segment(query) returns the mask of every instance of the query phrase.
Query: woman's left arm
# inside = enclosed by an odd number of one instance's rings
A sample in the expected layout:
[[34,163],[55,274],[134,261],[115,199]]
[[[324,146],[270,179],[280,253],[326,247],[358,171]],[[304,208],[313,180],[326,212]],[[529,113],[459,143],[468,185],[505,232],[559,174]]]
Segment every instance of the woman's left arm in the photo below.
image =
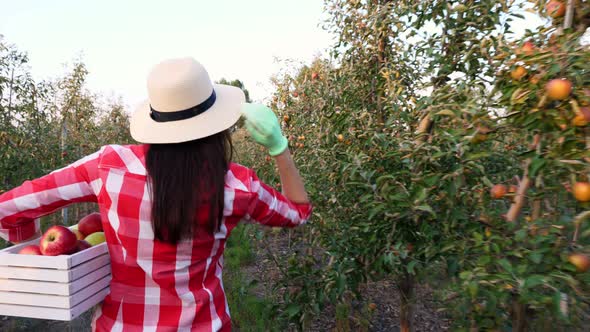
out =
[[102,149],[101,150],[74,163],[40,178],[25,182],[20,186],[0,195],[0,237],[11,242],[21,242],[29,239],[40,233],[40,226],[36,219],[49,214],[69,204],[80,202],[96,202],[102,184],[98,174],[98,164]]

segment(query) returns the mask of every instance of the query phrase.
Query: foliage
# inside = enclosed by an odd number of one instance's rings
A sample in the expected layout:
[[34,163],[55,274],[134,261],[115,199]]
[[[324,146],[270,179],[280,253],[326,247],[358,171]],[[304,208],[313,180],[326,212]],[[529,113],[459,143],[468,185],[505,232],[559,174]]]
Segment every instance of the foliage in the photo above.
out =
[[223,78],[217,82],[215,83],[238,87],[238,88],[242,89],[245,95],[246,102],[250,103],[251,101],[249,92],[245,87],[242,81],[238,79],[232,80],[230,81]]
[[253,263],[254,257],[254,252],[252,246],[254,234],[257,230],[251,225],[241,224],[232,231],[232,234],[227,243],[227,247],[224,254],[224,283],[227,287],[226,292],[227,298],[234,327],[242,331],[279,331],[279,323],[268,314],[274,310],[272,302],[253,293],[253,288],[257,287],[257,280],[248,275],[244,270]]
[[[132,142],[128,129],[128,117],[119,101],[103,102],[100,97],[87,90],[85,84],[88,73],[84,64],[80,62],[76,62],[70,66],[69,71],[64,77],[51,81],[35,81],[30,71],[27,54],[0,39],[0,193],[19,185],[26,180],[39,177],[62,167],[98,150],[102,146],[108,144],[124,144]],[[72,223],[96,207],[90,204],[79,204],[68,209],[69,213],[60,218],[55,214],[42,220],[43,227],[56,223]]]
[[[523,316],[530,326],[548,320],[572,325],[584,313],[588,294],[586,275],[576,274],[567,259],[569,249],[588,250],[582,236],[574,245],[572,217],[588,207],[575,202],[562,185],[575,175],[581,180],[588,171],[586,127],[560,129],[559,125],[572,121],[572,100],[538,105],[544,94],[544,83],[557,74],[573,79],[577,100],[588,86],[588,51],[577,43],[581,33],[570,31],[552,39],[553,47],[533,55],[513,55],[523,42],[514,40],[510,23],[523,12],[524,2],[484,1],[462,3],[458,1],[392,1],[326,0],[326,9],[330,15],[325,27],[339,36],[330,57],[278,73],[274,80],[276,92],[270,105],[278,111],[315,206],[313,225],[297,233],[305,248],[281,264],[288,272],[283,285],[296,291],[285,293],[283,315],[305,329],[313,314],[321,313],[327,303],[349,302],[352,296],[360,299],[359,286],[371,279],[392,278],[398,281],[402,300],[401,330],[411,330],[413,286],[437,264],[445,262],[451,303],[446,309],[460,328],[522,328]],[[524,166],[535,184],[526,193],[529,199],[514,222],[505,221],[508,211],[515,211],[513,200],[526,194],[510,193],[505,199],[493,200],[487,192],[497,182],[522,186]],[[250,147],[251,161],[264,178],[273,179],[273,167],[257,147]],[[514,61],[531,61],[530,76],[541,74],[537,83],[513,80],[509,72],[518,63]],[[535,36],[537,45],[546,44],[554,27],[540,27],[537,32],[529,31],[524,38]],[[544,144],[531,149],[528,142],[541,132]],[[543,213],[533,211],[540,201],[552,202]],[[571,304],[566,316],[563,312],[563,297]],[[587,4],[580,1],[578,10],[585,11]]]

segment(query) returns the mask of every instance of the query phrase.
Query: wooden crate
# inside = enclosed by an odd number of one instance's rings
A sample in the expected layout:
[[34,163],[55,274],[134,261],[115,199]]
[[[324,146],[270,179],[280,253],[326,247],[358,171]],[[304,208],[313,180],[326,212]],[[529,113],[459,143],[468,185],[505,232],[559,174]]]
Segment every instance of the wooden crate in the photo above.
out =
[[0,315],[68,321],[77,317],[103,300],[109,291],[109,283],[111,279],[110,266],[110,260],[106,243],[101,244],[71,255],[50,256],[24,255],[15,254],[23,247],[32,244],[38,244],[39,238],[31,241],[13,246],[0,251]]

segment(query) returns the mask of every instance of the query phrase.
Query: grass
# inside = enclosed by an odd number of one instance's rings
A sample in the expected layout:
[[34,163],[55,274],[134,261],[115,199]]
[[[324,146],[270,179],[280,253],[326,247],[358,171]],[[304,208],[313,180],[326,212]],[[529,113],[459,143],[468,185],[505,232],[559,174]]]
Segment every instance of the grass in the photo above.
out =
[[232,233],[228,241],[224,257],[225,266],[224,269],[224,283],[226,287],[226,294],[229,305],[232,318],[233,330],[245,332],[264,331],[280,331],[279,324],[273,317],[277,317],[273,314],[274,307],[270,300],[254,295],[254,289],[258,282],[244,272],[245,268],[253,263],[255,258],[254,252],[252,246],[252,241],[254,237],[255,226],[242,224],[237,227]]

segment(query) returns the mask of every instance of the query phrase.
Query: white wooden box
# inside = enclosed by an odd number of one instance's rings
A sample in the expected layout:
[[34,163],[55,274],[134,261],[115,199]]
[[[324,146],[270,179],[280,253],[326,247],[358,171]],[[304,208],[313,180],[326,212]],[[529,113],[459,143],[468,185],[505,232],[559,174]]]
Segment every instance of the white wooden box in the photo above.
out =
[[72,320],[102,301],[109,291],[109,283],[111,279],[110,260],[106,242],[71,255],[50,256],[30,255],[22,255],[16,254],[22,247],[32,244],[38,244],[39,238],[31,241],[13,246],[0,251],[0,315],[68,321]]

